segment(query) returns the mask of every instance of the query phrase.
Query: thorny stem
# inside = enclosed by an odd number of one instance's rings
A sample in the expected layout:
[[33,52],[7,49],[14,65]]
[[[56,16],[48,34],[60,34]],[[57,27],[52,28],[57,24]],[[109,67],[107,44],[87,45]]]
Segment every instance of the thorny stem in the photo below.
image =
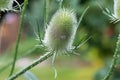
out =
[[18,49],[21,35],[23,25],[24,17],[24,16],[28,2],[28,0],[25,0],[24,3],[24,5],[22,11],[21,19],[19,27],[18,36],[17,38],[15,50],[13,63],[9,77],[10,76],[13,74],[15,66],[15,64],[17,57]]
[[8,80],[13,80],[20,76],[21,75],[35,66],[40,63],[44,61],[53,55],[54,53],[53,52],[55,51],[50,51],[52,52],[49,52],[45,54],[35,61],[23,69],[22,69],[14,75],[8,78]]
[[118,51],[119,53],[120,43],[120,35],[119,33],[118,40],[116,43],[116,47],[113,57],[112,63],[110,69],[107,74],[103,79],[104,80],[109,80],[109,79],[113,72],[115,68],[117,62],[118,56],[119,58],[119,54]]

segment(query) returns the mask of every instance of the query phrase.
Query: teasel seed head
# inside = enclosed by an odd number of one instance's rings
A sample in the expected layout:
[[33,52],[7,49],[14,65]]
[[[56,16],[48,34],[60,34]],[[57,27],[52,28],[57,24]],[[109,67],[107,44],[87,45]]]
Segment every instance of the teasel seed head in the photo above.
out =
[[44,42],[46,46],[50,49],[59,50],[67,50],[72,48],[72,46],[74,38],[77,28],[77,21],[76,16],[73,10],[62,8],[64,9],[59,9],[53,16],[46,30],[45,36],[44,38]]
[[114,0],[114,14],[115,18],[120,19],[120,0]]
[[7,10],[11,10],[12,9],[13,1],[15,0],[0,0],[0,10],[2,11]]

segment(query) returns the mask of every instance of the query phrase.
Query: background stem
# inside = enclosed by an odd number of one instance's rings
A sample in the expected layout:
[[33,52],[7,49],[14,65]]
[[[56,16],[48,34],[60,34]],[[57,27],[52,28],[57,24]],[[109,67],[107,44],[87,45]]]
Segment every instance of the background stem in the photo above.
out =
[[14,70],[17,57],[18,49],[21,35],[23,24],[24,20],[24,16],[28,2],[28,0],[25,0],[24,2],[24,6],[23,6],[21,18],[19,27],[18,36],[17,38],[15,50],[13,63],[12,66],[11,71],[9,76],[11,76],[13,74]]
[[59,7],[60,10],[63,6],[63,0],[60,0]]
[[47,25],[47,16],[48,18],[47,11],[47,2],[48,1],[44,0],[44,27],[46,31]]

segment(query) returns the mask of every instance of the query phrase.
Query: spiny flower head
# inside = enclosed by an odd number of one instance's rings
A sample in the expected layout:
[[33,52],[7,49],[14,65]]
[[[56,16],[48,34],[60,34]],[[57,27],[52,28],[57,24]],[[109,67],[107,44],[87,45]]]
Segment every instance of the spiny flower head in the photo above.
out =
[[114,14],[115,18],[120,19],[120,0],[114,0]]
[[0,0],[0,10],[4,11],[5,10],[12,9],[12,5],[14,0]]
[[77,27],[77,23],[76,16],[74,12],[74,11],[67,9],[63,9],[65,8],[58,10],[53,16],[46,30],[44,41],[44,42],[48,48],[56,50],[67,50],[71,48],[72,46],[73,41]]

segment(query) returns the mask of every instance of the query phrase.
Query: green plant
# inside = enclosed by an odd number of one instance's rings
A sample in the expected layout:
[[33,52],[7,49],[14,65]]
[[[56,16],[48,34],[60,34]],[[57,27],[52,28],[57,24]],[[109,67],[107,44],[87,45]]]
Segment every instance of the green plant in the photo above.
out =
[[[38,39],[39,43],[37,47],[33,48],[33,50],[28,53],[30,53],[37,49],[37,48],[41,48],[41,47],[45,49],[46,50],[46,54],[45,54],[26,67],[17,72],[18,73],[13,74],[15,66],[15,65],[17,58],[19,45],[21,33],[23,24],[24,18],[25,13],[28,2],[28,0],[25,0],[24,3],[24,5],[22,9],[21,19],[19,31],[17,40],[15,50],[14,58],[10,75],[8,79],[8,80],[12,80],[15,79],[26,72],[27,71],[31,69],[38,64],[44,61],[50,57],[52,56],[53,57],[52,62],[53,68],[55,72],[55,79],[57,76],[57,71],[54,66],[54,62],[55,58],[58,53],[72,54],[76,54],[77,53],[76,50],[80,48],[89,38],[82,43],[83,44],[79,43],[77,45],[73,45],[73,44],[77,30],[85,14],[89,7],[86,8],[82,14],[79,20],[80,21],[77,21],[75,11],[72,9],[67,8],[63,8],[63,0],[60,0],[59,4],[59,8],[58,9],[51,19],[48,26],[47,26],[49,19],[48,21],[49,11],[48,9],[49,5],[49,1],[51,0],[44,0],[44,35],[45,33],[44,37],[43,35],[44,39],[42,39],[40,32],[39,22],[35,22],[38,23],[37,29],[37,33],[36,35]],[[116,46],[116,49],[114,53],[114,57],[110,69],[107,74],[103,80],[108,80],[112,74],[115,68],[116,63],[119,56],[118,52],[120,47],[120,36],[119,34],[118,39]],[[114,14],[110,14],[107,12],[103,12],[106,14],[112,19],[115,23],[119,21],[119,6],[117,0],[116,1],[114,0],[115,1],[114,10]],[[12,3],[11,4],[12,6]],[[7,7],[6,8],[7,10]]]
[[[54,60],[57,53],[57,51],[62,52],[67,51],[64,53],[75,53],[75,50],[79,48],[81,45],[82,44],[75,46],[73,49],[72,46],[73,42],[76,31],[84,15],[88,9],[89,7],[86,8],[79,20],[77,24],[77,20],[76,20],[74,12],[71,10],[66,9],[62,9],[62,2],[63,0],[60,1],[60,8],[57,12],[53,17],[50,23],[50,27],[49,25],[46,31],[45,29],[45,38],[43,42],[42,41],[39,32],[40,34],[39,27],[38,30],[38,38],[42,46],[47,49],[48,52],[35,61],[31,64],[25,68],[21,70],[14,75],[12,75],[14,70],[15,64],[17,57],[18,50],[20,38],[21,34],[20,34],[22,29],[24,16],[26,8],[26,6],[28,2],[28,0],[25,0],[24,3],[23,9],[22,11],[20,27],[17,40],[15,52],[13,64],[11,71],[10,76],[8,79],[8,80],[12,80],[16,78],[24,73],[28,70],[45,60],[51,56],[53,56],[53,58],[52,65],[54,62]],[[44,10],[45,12],[44,25],[46,28],[47,14],[48,16],[47,12],[46,3],[47,1],[45,0],[44,4],[45,10]],[[55,77],[57,77],[57,73],[55,68],[53,67],[55,71]],[[52,30],[56,30],[55,32],[57,33],[51,33]],[[65,42],[61,45],[61,40]],[[52,36],[55,35],[56,35],[56,37]],[[50,47],[51,45],[52,47],[52,48]],[[52,35],[49,35],[50,34]],[[49,41],[46,41],[47,40]],[[53,43],[54,42],[56,43]]]
[[13,63],[11,71],[9,76],[11,76],[13,74],[16,60],[17,58],[18,49],[21,35],[23,25],[25,10],[26,12],[26,7],[28,3],[28,0],[25,0],[24,3],[23,9],[21,17],[20,25],[18,33],[18,37],[16,43],[15,51]]
[[119,59],[119,54],[120,42],[120,33],[118,36],[118,39],[116,43],[116,48],[114,53],[112,62],[110,68],[110,69],[107,74],[104,78],[103,80],[109,80],[116,67],[117,60]]
[[[104,78],[103,80],[109,80],[116,67],[117,63],[117,59],[118,60],[120,55],[119,55],[120,41],[120,35],[119,33],[116,44],[116,49],[115,49],[112,61],[110,68],[110,69],[107,74]],[[120,7],[119,5],[120,1],[118,0],[114,0],[114,17],[119,20],[115,21],[118,22],[119,22],[120,14],[120,9],[119,11]]]

